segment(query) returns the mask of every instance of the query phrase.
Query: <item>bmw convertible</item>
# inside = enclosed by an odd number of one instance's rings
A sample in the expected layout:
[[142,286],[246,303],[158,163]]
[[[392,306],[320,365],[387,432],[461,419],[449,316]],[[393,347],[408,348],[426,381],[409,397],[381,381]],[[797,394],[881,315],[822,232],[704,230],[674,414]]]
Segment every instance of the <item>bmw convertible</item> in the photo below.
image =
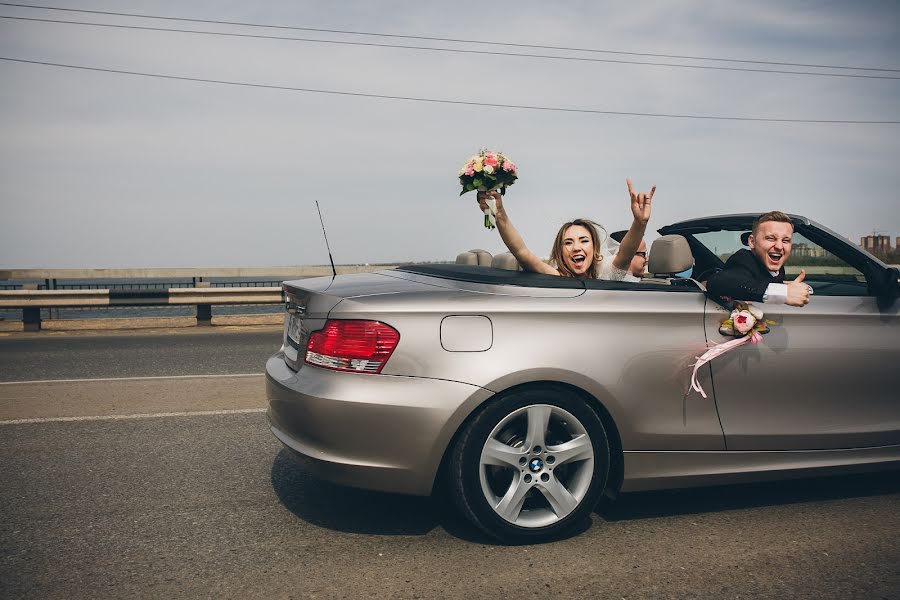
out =
[[773,325],[759,344],[746,344],[702,366],[697,375],[706,397],[691,389],[692,365],[709,346],[726,340],[718,331],[730,311],[706,295],[704,283],[732,253],[743,247],[756,215],[744,214],[690,220],[664,227],[650,249],[647,276],[637,282],[585,280],[522,272],[511,256],[474,251],[461,253],[454,264],[408,265],[372,273],[287,281],[283,347],[267,361],[268,422],[275,437],[317,477],[349,486],[416,495],[447,494],[464,517],[492,537],[507,543],[528,543],[569,535],[587,519],[600,498],[622,492],[824,475],[900,467],[900,328],[898,271],[816,222],[794,214],[793,250],[787,265],[789,279],[804,269],[814,294],[807,307],[761,304]]

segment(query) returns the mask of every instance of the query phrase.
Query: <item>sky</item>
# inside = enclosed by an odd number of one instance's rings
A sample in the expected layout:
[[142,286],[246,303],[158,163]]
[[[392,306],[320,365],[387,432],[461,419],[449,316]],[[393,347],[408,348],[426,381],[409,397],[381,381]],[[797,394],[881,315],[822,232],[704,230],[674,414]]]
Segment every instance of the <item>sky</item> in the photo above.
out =
[[[156,19],[0,5],[0,58],[70,65],[66,68],[0,59],[0,268],[233,267],[312,265],[329,262],[314,201],[321,207],[334,260],[339,264],[450,260],[468,248],[505,251],[497,231],[485,230],[473,194],[459,197],[458,169],[482,147],[502,151],[518,165],[519,179],[504,198],[508,213],[533,252],[546,257],[559,224],[588,216],[612,231],[630,226],[626,176],[641,190],[657,186],[647,238],[651,242],[660,226],[706,215],[779,210],[807,216],[854,240],[874,232],[900,237],[900,2],[718,1],[567,2],[305,1],[44,0],[39,6],[167,17]],[[143,30],[135,26],[239,34],[243,37]],[[28,21],[22,18],[124,25],[130,28]],[[278,26],[268,28],[172,20],[184,19]],[[773,63],[860,67],[874,70],[787,66]],[[251,84],[243,85],[190,81],[171,77]],[[829,123],[820,121],[879,121],[875,123]],[[452,38],[456,42],[400,37]],[[819,75],[751,71],[800,71]],[[439,51],[385,46],[444,48]]]

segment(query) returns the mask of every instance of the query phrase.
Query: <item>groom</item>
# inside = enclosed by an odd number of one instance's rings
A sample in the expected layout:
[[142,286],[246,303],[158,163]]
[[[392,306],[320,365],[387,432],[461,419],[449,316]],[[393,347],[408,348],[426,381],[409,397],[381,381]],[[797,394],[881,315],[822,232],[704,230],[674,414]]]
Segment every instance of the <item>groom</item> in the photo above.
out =
[[761,215],[754,224],[748,243],[750,250],[740,249],[728,259],[723,270],[711,276],[707,283],[708,294],[714,298],[784,304],[801,307],[808,303],[812,288],[803,282],[805,275],[804,269],[795,280],[784,283],[785,273],[784,265],[791,252],[794,227],[789,217],[782,212],[774,211]]

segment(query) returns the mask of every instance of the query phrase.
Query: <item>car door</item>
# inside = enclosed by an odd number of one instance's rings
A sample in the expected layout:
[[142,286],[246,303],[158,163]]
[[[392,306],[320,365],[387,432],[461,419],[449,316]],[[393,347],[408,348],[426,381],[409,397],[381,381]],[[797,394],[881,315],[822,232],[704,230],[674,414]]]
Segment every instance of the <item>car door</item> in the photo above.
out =
[[[815,292],[809,304],[802,308],[776,304],[756,304],[766,312],[766,318],[777,322],[757,345],[745,344],[712,361],[711,370],[716,402],[728,450],[818,450],[869,447],[900,444],[900,319],[897,301],[890,307],[879,306],[878,298],[870,295],[863,272],[797,232],[788,266],[788,279],[793,279],[803,268],[807,273],[806,280]],[[705,326],[710,342],[727,341],[718,331],[719,324],[730,314],[709,299]],[[708,237],[717,241],[717,254],[723,256],[722,235]],[[734,251],[740,247],[739,232],[726,232],[735,236]]]
[[[557,352],[566,368],[591,374],[591,379],[599,384],[598,389],[586,388],[604,403],[617,425],[623,449],[627,451],[713,451],[725,449],[725,442],[712,397],[704,398],[696,394],[689,394],[692,362],[705,349],[704,315],[706,299],[702,289],[689,280],[682,280],[683,286],[647,282],[627,283],[594,280],[585,282],[587,292],[573,302],[568,310],[568,318],[577,320],[578,342],[571,343],[572,353]],[[707,367],[698,373],[700,382],[708,391],[711,384]]]

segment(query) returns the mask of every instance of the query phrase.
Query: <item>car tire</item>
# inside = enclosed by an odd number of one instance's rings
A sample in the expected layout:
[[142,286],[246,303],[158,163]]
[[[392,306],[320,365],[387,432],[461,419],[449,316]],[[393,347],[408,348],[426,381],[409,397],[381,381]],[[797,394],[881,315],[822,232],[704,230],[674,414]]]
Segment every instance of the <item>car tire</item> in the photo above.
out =
[[583,398],[564,386],[544,385],[524,388],[506,393],[487,403],[465,427],[457,439],[450,458],[447,487],[462,514],[485,533],[505,543],[535,543],[567,537],[586,522],[606,485],[609,471],[610,453],[606,432],[598,415]]

